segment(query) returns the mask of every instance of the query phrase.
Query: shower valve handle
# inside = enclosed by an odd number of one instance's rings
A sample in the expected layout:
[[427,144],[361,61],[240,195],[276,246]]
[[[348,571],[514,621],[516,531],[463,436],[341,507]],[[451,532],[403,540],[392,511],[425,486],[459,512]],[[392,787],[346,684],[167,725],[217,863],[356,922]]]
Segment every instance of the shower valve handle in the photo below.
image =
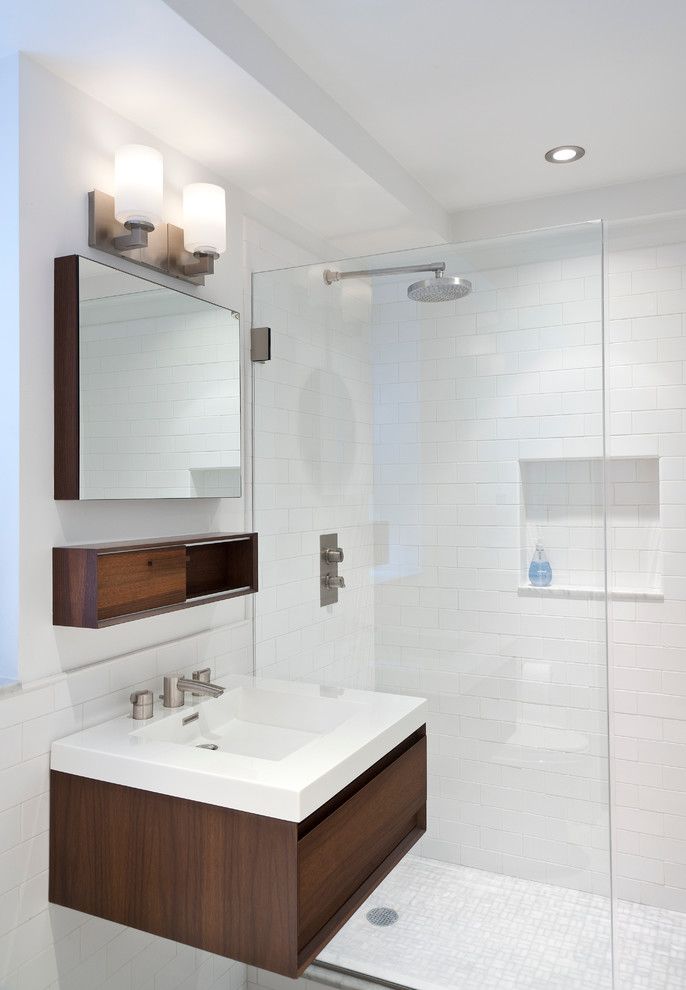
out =
[[344,577],[340,576],[332,575],[327,575],[323,580],[325,587],[330,588],[345,588],[345,581]]
[[326,562],[331,564],[344,562],[344,553],[342,548],[338,547],[331,547],[333,548],[328,548],[323,551],[323,557]]

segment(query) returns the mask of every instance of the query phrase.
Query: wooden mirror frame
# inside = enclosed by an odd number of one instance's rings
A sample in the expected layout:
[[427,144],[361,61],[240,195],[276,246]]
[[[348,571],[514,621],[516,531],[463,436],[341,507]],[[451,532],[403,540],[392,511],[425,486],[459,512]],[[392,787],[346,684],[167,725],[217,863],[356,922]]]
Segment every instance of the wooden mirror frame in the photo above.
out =
[[80,416],[79,381],[79,255],[70,255],[55,259],[54,266],[54,499],[59,500],[80,500]]

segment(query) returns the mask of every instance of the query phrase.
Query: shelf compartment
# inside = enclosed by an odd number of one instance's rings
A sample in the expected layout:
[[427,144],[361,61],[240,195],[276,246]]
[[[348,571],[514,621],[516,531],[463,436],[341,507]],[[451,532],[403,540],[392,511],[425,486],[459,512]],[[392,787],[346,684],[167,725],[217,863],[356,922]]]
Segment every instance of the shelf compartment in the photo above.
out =
[[257,582],[256,565],[252,535],[247,535],[243,537],[219,542],[198,544],[187,547],[186,555],[186,599],[214,596],[223,593],[239,593],[244,589],[250,589]]
[[96,628],[253,593],[258,590],[258,538],[256,533],[219,534],[53,548],[53,625]]
[[[520,570],[519,593],[555,597],[604,598],[605,547],[604,483],[606,490],[611,599],[663,601],[660,512],[660,465],[658,457],[609,457],[605,463],[600,457],[532,459],[520,460]],[[553,585],[548,589],[533,589],[528,582],[528,569],[535,545],[540,538],[553,570]]]

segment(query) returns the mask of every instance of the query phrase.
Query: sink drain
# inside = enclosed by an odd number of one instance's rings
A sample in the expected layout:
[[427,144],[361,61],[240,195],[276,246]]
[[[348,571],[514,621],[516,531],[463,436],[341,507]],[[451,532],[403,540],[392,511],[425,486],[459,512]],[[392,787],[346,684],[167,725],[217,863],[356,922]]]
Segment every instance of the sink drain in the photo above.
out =
[[399,915],[395,910],[388,907],[372,908],[366,915],[366,919],[372,924],[376,926],[383,927],[389,926],[394,924],[399,920]]
[[205,743],[203,744],[197,744],[196,748],[200,748],[208,750],[215,751],[219,749],[219,745],[212,743]]

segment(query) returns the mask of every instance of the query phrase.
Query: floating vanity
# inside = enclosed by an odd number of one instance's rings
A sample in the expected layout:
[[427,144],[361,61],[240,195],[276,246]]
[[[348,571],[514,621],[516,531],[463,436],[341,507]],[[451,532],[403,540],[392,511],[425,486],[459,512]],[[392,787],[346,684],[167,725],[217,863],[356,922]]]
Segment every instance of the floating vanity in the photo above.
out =
[[50,901],[291,977],[298,976],[426,830],[426,701],[417,698],[248,678],[230,678],[222,696],[164,710],[143,723],[124,716],[53,743],[51,765]]

